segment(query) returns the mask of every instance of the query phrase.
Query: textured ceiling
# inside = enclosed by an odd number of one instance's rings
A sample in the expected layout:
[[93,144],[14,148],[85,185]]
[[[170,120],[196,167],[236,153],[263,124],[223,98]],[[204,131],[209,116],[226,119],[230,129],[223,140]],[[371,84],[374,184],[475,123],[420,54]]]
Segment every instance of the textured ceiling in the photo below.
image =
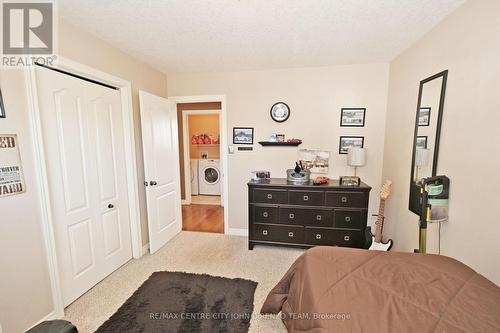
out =
[[58,0],[59,10],[63,18],[160,70],[166,73],[183,72],[230,71],[298,67],[306,67],[378,62],[388,62],[421,37],[466,0],[155,0]]

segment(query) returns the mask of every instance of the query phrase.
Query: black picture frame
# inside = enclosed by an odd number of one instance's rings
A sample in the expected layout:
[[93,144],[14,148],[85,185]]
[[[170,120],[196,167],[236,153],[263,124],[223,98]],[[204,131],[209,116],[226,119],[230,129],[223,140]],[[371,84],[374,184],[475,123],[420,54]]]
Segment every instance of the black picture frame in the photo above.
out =
[[[346,108],[341,108],[340,125],[342,127],[363,127],[365,126],[366,108],[358,107],[350,107]],[[362,123],[358,124],[351,124],[345,123],[344,119],[345,117],[345,113],[349,112],[350,111],[357,111],[362,112]]]
[[420,147],[426,149],[427,149],[428,143],[428,136],[417,136],[416,145],[417,149],[419,146],[419,140],[422,140],[424,143],[423,147]]
[[[233,144],[242,144],[253,145],[254,139],[254,128],[248,127],[233,127]],[[237,131],[250,131],[250,140],[248,141],[238,140],[236,135]]]
[[[290,117],[291,111],[289,105],[284,102],[277,102],[273,104],[270,109],[270,115],[272,119],[276,122],[281,123],[285,122]],[[285,118],[280,120],[281,119],[276,119],[273,115],[273,109],[277,104],[282,104],[287,108],[288,112]]]
[[3,98],[1,88],[0,91],[0,118],[6,118],[6,113],[3,101]]
[[[431,112],[431,107],[421,107],[420,109],[419,107],[418,122],[418,126],[421,127],[430,126]],[[422,118],[422,114],[421,116],[422,111],[428,111],[427,121],[422,122],[421,120]]]
[[340,136],[339,145],[339,154],[347,154],[348,152],[343,150],[342,148],[342,144],[343,140],[350,139],[361,139],[361,144],[360,148],[364,148],[364,136]]

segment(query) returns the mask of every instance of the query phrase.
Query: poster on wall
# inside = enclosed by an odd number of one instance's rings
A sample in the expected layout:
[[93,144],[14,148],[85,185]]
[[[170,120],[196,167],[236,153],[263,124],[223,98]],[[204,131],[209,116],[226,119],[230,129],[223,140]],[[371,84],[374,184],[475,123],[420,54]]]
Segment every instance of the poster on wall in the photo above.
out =
[[25,191],[25,186],[18,144],[17,135],[5,134],[0,134],[0,198],[21,193]]
[[299,152],[299,159],[307,170],[308,169],[313,173],[319,173],[328,174],[330,153],[327,151],[322,150],[300,149]]

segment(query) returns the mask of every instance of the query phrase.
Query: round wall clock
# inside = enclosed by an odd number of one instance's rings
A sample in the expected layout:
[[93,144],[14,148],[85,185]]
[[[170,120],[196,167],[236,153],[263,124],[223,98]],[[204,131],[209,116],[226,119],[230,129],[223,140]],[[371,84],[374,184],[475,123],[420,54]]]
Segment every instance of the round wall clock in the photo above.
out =
[[289,118],[290,114],[290,110],[289,106],[285,103],[281,102],[277,102],[271,107],[270,114],[273,120],[277,122],[283,122],[285,121]]

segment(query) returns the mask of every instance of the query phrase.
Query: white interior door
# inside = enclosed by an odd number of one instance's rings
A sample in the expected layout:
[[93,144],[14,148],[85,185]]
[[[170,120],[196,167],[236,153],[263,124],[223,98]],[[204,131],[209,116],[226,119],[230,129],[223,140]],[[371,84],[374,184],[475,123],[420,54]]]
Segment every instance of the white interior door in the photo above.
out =
[[123,130],[121,100],[119,91],[92,83],[44,68],[36,68],[37,87],[52,210],[61,288],[64,305],[68,305],[109,274],[129,260],[132,256],[125,163],[124,136]]
[[171,102],[164,98],[140,91],[140,103],[145,173],[145,180],[147,203],[150,252],[154,253],[181,231],[182,227],[180,187],[180,176],[179,157],[177,115],[176,104]]

